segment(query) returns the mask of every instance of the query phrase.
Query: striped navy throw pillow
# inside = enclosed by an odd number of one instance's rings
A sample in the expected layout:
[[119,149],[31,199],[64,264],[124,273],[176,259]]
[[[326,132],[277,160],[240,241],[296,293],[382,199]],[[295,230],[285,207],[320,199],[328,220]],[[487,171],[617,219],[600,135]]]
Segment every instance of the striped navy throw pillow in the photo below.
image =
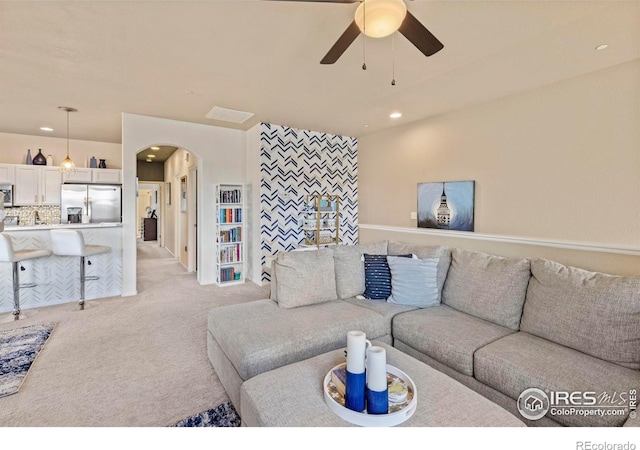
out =
[[[387,255],[374,255],[364,253],[363,257],[365,273],[365,291],[363,295],[365,298],[375,300],[387,300],[391,294],[391,274],[387,260]],[[393,256],[413,258],[412,254],[395,255]]]

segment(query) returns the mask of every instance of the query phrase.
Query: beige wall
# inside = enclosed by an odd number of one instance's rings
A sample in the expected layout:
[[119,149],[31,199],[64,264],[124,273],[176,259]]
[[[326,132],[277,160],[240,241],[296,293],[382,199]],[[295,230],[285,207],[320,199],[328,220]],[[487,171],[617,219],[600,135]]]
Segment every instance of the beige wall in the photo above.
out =
[[[10,133],[0,133],[0,163],[15,164],[25,164],[27,149],[31,149],[32,158],[36,155],[40,148],[45,156],[51,154],[54,160],[54,165],[59,165],[66,156],[66,139],[43,136],[14,134]],[[69,149],[70,156],[77,167],[84,167],[84,159],[89,160],[93,155],[98,159],[106,159],[107,168],[122,169],[122,148],[121,144],[69,139]]]
[[418,182],[476,180],[476,232],[547,239],[640,249],[640,59],[512,96],[359,138],[359,223],[415,227],[416,221],[410,219],[410,212],[416,211]]

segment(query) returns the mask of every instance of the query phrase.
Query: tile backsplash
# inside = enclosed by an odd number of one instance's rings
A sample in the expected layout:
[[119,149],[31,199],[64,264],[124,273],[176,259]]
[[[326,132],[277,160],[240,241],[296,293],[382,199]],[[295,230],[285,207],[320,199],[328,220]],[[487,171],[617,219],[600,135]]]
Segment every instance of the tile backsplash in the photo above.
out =
[[60,206],[23,206],[19,207],[5,207],[5,216],[18,216],[18,225],[35,225],[35,212],[37,211],[39,218],[39,223],[48,225],[59,224],[60,222]]

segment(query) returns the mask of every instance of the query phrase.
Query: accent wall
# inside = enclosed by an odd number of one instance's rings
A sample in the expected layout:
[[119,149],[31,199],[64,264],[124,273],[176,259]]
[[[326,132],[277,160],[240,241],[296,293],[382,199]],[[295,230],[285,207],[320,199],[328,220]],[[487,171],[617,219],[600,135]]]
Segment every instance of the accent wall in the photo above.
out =
[[270,281],[270,275],[266,268],[278,251],[287,251],[299,247],[304,240],[299,220],[306,194],[336,194],[340,196],[340,243],[345,244],[357,244],[358,237],[358,143],[356,138],[298,129],[282,126],[264,123],[260,124],[260,222],[262,281]]

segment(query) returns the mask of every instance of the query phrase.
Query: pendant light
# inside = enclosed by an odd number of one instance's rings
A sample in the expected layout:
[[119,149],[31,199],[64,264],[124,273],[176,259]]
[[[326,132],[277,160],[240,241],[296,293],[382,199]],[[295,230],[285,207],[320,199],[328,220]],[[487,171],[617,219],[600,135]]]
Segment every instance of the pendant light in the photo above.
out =
[[72,172],[76,172],[76,168],[74,163],[69,155],[69,112],[77,112],[77,109],[70,107],[62,106],[57,107],[65,112],[66,110],[67,116],[67,152],[66,157],[59,168],[60,172],[67,173]]

